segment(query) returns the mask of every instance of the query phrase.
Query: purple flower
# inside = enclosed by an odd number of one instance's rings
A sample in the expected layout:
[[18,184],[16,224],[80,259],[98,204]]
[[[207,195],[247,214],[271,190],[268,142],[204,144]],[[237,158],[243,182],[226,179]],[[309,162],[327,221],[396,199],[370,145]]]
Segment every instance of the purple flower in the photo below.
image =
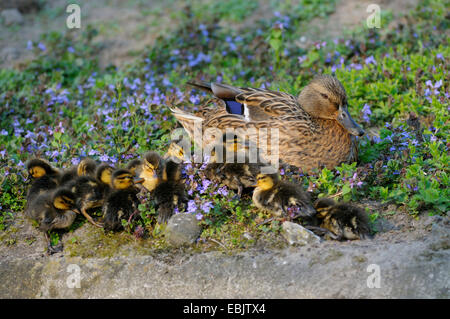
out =
[[196,217],[197,220],[201,220],[203,217],[203,216],[200,212],[198,213],[197,213],[195,217]]
[[99,161],[106,162],[110,159],[109,158],[108,155],[104,154],[99,158],[101,160]]
[[46,51],[46,46],[41,42],[38,43],[38,48],[42,51]]
[[28,50],[32,50],[33,48],[33,42],[30,40],[27,41],[27,45],[26,49]]
[[188,202],[187,211],[185,212],[189,213],[193,213],[197,211],[197,207],[194,200],[189,200]]
[[78,165],[80,161],[80,159],[78,158],[73,158],[71,161],[72,165]]
[[213,206],[212,202],[208,201],[202,204],[201,205],[201,209],[204,213],[208,214],[211,208],[213,208]]
[[202,195],[206,190],[207,190],[209,186],[212,182],[210,180],[206,179],[205,178],[202,182],[202,185],[199,190]]
[[200,103],[200,100],[198,96],[196,95],[192,95],[189,99],[189,100],[192,104],[196,105]]
[[75,52],[75,49],[71,46],[69,46],[67,50],[68,52],[73,53]]
[[366,65],[371,64],[377,65],[375,64],[377,64],[376,61],[372,55],[370,56],[365,59],[365,63]]
[[9,134],[8,131],[7,131],[4,129],[3,128],[1,132],[0,130],[0,135],[7,136]]
[[362,110],[363,114],[363,118],[366,123],[369,123],[370,121],[370,115],[372,114],[370,106],[371,105],[365,104]]
[[438,59],[442,59],[440,60],[445,61],[444,56],[443,58],[443,54],[439,53],[437,55],[436,53],[436,58]]
[[229,193],[226,187],[227,186],[224,186],[220,188],[217,191],[217,193],[222,195],[226,197],[227,195],[228,197],[228,193]]

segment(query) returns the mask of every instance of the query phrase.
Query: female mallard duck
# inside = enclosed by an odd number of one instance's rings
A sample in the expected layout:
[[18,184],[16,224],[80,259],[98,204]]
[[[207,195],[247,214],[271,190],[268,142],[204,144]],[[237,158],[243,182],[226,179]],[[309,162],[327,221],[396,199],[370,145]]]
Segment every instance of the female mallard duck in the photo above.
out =
[[161,180],[157,185],[153,193],[158,214],[158,224],[166,223],[173,214],[175,207],[181,208],[180,205],[184,205],[188,200],[183,183],[181,179],[181,167],[179,163],[169,159],[166,162],[163,168],[163,172]]
[[300,217],[311,218],[317,213],[312,206],[310,200],[309,195],[303,190],[301,186],[290,182],[281,180],[278,173],[272,174],[258,174],[257,178],[256,187],[253,193],[252,199],[256,207],[268,212],[277,217],[286,217],[291,219],[293,218]]
[[[343,162],[351,162],[357,160],[357,149],[355,136],[361,136],[365,133],[352,119],[347,108],[347,98],[345,90],[340,82],[334,77],[327,75],[316,76],[302,91],[297,98],[290,94],[262,89],[248,88],[238,88],[222,84],[193,84],[194,86],[213,92],[221,108],[203,108],[197,113],[193,115],[174,107],[170,109],[176,118],[188,132],[192,139],[197,138],[195,142],[204,147],[212,142],[213,134],[209,139],[199,134],[194,134],[196,126],[200,124],[204,133],[207,129],[224,131],[228,128],[239,130],[251,140],[256,143],[267,134],[267,149],[258,144],[264,151],[267,159],[272,161],[278,158],[289,164],[299,167],[306,171],[323,166],[332,168]],[[276,139],[276,133],[269,129],[278,129],[279,141],[271,150],[272,138]]]
[[[218,143],[211,152],[211,159],[205,169],[205,174],[207,178],[217,183],[220,183],[233,190],[237,190],[237,198],[241,197],[243,189],[251,187],[256,183],[256,176],[260,173],[263,167],[269,167],[269,164],[257,158],[257,153],[254,161],[250,161],[250,147],[248,141],[243,141],[241,137],[234,133],[225,133],[222,137],[222,142]],[[256,153],[259,150],[255,149]]]
[[87,210],[100,207],[102,206],[105,199],[110,190],[111,179],[112,171],[115,169],[107,164],[102,164],[96,169],[95,178],[87,175],[81,176],[68,183],[67,187],[71,189],[76,196],[77,206],[82,214],[84,215],[89,222],[98,227],[102,227],[101,225],[95,222],[87,212]]
[[107,231],[120,231],[123,227],[121,221],[121,219],[129,220],[140,215],[137,214],[139,203],[137,196],[138,190],[134,185],[144,180],[135,180],[134,175],[129,170],[123,169],[119,169],[113,172],[111,184],[113,189],[108,196],[103,207],[103,211],[104,229]]
[[369,220],[367,214],[359,207],[346,203],[336,203],[333,199],[327,198],[321,198],[316,201],[315,205],[314,205],[317,211],[317,217],[322,220],[320,227],[328,230],[332,233],[330,237],[334,239],[340,240],[349,239],[347,240],[362,239],[367,237],[370,231],[369,224]]
[[75,219],[76,213],[72,210],[76,209],[75,196],[69,189],[63,188],[58,188],[58,189],[44,193],[39,195],[27,205],[27,209],[24,211],[26,216],[36,221],[39,225],[39,229],[44,233],[48,248],[48,254],[59,252],[62,247],[53,247],[50,240],[49,231],[56,229],[64,229],[70,227]]

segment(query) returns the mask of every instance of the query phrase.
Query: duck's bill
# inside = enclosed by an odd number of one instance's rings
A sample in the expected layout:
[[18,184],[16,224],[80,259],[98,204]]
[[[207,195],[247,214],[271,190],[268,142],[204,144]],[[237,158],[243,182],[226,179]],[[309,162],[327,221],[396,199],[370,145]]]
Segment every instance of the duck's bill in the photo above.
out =
[[136,178],[132,181],[136,184],[140,184],[144,182],[146,180],[143,178]]
[[340,106],[337,120],[351,135],[360,136],[364,135],[364,131],[353,119],[350,115],[348,111],[347,107],[341,107]]

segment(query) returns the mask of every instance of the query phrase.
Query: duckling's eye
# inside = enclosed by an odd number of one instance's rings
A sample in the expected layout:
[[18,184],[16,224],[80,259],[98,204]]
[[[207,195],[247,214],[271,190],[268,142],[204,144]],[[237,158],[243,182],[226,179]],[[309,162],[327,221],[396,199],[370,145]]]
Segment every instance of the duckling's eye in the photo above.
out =
[[320,93],[321,96],[325,99],[329,99],[328,95],[323,93]]

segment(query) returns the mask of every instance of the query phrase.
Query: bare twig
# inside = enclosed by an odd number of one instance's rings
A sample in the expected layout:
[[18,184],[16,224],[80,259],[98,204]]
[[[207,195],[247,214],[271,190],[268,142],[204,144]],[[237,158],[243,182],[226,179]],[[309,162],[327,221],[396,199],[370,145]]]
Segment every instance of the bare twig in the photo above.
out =
[[209,240],[219,245],[225,249],[228,250],[228,248],[222,243],[214,239],[210,238]]

